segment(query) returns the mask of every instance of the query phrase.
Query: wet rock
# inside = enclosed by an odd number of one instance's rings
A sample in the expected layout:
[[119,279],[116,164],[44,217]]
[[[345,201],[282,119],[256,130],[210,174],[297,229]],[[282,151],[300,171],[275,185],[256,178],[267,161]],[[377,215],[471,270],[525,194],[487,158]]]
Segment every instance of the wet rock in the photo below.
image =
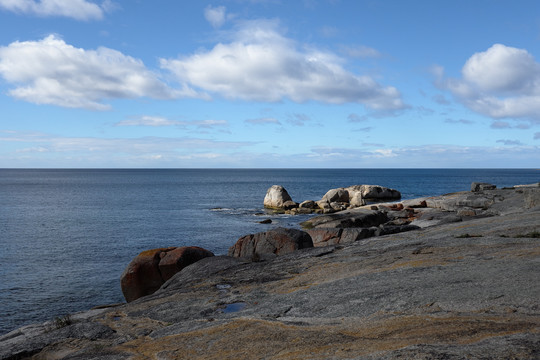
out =
[[310,236],[305,232],[300,230],[294,229],[277,228],[269,231],[255,234],[250,234],[240,238],[228,251],[229,256],[238,257],[251,257],[255,255],[273,254],[277,255],[281,255],[289,253],[299,249],[313,247],[313,242]]

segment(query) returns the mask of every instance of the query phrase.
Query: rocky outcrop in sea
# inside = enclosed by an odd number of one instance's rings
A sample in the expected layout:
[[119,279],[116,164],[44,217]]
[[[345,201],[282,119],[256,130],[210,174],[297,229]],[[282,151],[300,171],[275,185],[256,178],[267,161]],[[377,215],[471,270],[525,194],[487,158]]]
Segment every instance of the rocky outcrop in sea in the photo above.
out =
[[[45,323],[26,326],[0,337],[0,359],[42,358],[59,359],[364,359],[538,359],[540,346],[540,184],[501,189],[492,186],[472,184],[470,191],[419,199],[362,205],[342,211],[312,217],[302,230],[279,230],[245,236],[230,250],[230,256],[209,256],[179,270],[153,293],[124,304],[105,306]],[[407,231],[393,232],[391,227],[414,226]]]

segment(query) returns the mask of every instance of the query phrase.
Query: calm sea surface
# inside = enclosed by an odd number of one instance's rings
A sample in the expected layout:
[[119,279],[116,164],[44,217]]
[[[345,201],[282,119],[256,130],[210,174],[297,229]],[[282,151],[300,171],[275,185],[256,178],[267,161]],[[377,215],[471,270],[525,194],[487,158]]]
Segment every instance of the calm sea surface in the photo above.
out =
[[[228,248],[241,236],[279,226],[294,227],[306,217],[260,215],[265,191],[273,184],[283,185],[295,201],[319,200],[328,189],[359,184],[375,184],[398,189],[405,199],[468,190],[472,181],[490,182],[500,187],[540,182],[540,171],[532,169],[331,169],[198,170],[194,169],[163,170],[22,170],[0,169],[0,335],[28,323],[46,321],[65,314],[88,309],[94,306],[123,301],[119,279],[124,267],[141,251],[157,247],[197,245],[219,254],[226,254]],[[270,217],[274,221],[269,225],[262,225],[257,222]]]

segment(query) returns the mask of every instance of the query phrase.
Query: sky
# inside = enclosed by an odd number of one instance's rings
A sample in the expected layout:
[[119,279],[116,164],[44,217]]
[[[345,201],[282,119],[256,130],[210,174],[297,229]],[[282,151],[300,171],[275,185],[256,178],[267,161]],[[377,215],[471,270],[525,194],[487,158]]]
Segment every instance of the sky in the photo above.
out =
[[540,168],[540,0],[217,0],[213,1],[139,0],[0,0],[0,168]]

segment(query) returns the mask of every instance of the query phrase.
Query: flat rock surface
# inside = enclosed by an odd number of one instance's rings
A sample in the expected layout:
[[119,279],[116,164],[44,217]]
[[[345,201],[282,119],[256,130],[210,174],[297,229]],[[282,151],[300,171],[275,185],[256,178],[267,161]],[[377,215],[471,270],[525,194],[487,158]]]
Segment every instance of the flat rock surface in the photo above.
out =
[[[0,338],[0,359],[32,357],[56,359],[386,359],[402,358],[427,359],[539,359],[540,354],[540,240],[536,235],[540,230],[540,212],[537,208],[505,211],[504,200],[497,199],[497,215],[438,225],[408,232],[365,239],[349,244],[299,250],[290,254],[256,262],[221,256],[206,258],[177,273],[155,293],[130,303],[75,316],[73,323],[59,328],[46,324],[22,328]],[[513,194],[507,198],[518,204]]]

